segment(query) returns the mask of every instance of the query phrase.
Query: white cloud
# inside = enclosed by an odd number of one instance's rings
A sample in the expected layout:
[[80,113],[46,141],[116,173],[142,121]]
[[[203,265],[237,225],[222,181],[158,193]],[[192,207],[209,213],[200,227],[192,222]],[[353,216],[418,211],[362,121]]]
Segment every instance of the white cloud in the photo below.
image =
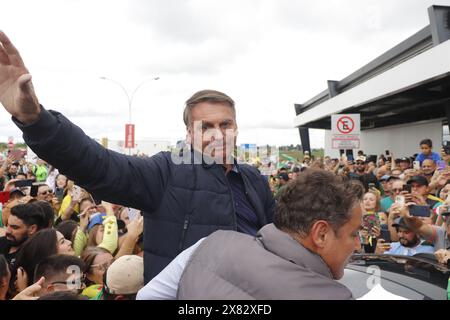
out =
[[[107,136],[113,139],[123,138],[124,123],[128,121],[128,106],[126,98],[120,87],[111,82],[98,79],[103,76],[119,81],[130,92],[145,79],[158,75],[161,80],[145,83],[136,93],[132,108],[132,118],[136,125],[137,137],[165,139],[173,142],[184,137],[184,126],[182,120],[183,104],[195,91],[206,88],[216,89],[227,93],[236,101],[240,134],[239,143],[266,143],[279,145],[300,143],[298,130],[293,127],[294,103],[303,103],[326,88],[326,80],[340,80],[428,24],[427,8],[435,1],[423,0],[398,1],[378,0],[359,1],[355,0],[303,1],[277,0],[216,1],[198,0],[138,0],[96,1],[78,0],[19,0],[2,3],[0,13],[1,29],[7,33],[20,51],[33,77],[39,99],[46,108],[60,111],[94,138]],[[0,141],[5,141],[11,135],[19,139],[21,133],[11,122],[7,112],[0,110]],[[312,146],[323,146],[323,133],[314,129],[311,133]],[[450,5],[450,0],[437,3]]]

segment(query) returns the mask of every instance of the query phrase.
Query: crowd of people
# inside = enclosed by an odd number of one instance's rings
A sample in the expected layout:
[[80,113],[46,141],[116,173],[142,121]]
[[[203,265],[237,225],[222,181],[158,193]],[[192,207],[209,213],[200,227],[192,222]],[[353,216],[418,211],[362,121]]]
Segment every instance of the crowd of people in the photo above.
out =
[[31,76],[17,50],[7,36],[0,30],[0,102],[11,115],[13,123],[22,131],[25,142],[41,160],[31,164],[9,156],[2,164],[3,187],[0,235],[0,299],[7,299],[353,299],[353,293],[339,281],[351,256],[356,252],[411,255],[428,252],[443,264],[449,261],[448,183],[450,171],[447,149],[440,155],[432,152],[432,142],[427,139],[420,142],[421,153],[413,158],[395,158],[392,153],[377,157],[360,151],[355,159],[344,155],[339,159],[314,159],[305,152],[303,163],[280,169],[274,176],[263,176],[256,166],[238,163],[234,155],[238,131],[235,103],[227,94],[214,90],[199,90],[186,101],[183,116],[186,132],[185,146],[178,153],[162,152],[148,158],[127,156],[104,148],[58,111],[45,109],[40,103],[32,85]]
[[[41,159],[35,164],[8,156],[1,165],[0,174],[3,185],[0,227],[0,299],[134,299],[144,284],[143,239],[143,217],[138,210],[119,205],[96,201],[93,196]],[[283,189],[293,188],[297,180],[303,180],[303,184],[314,184],[311,172],[322,171],[338,178],[343,182],[361,186],[362,225],[358,235],[359,246],[354,249],[354,253],[394,254],[412,256],[419,253],[433,254],[439,263],[446,264],[450,261],[450,219],[447,218],[450,212],[450,156],[443,148],[440,154],[431,153],[431,140],[426,139],[419,143],[424,152],[410,157],[394,158],[393,154],[378,156],[376,160],[360,151],[354,162],[344,155],[339,159],[324,158],[313,159],[307,154],[302,163],[290,163],[283,166],[272,176],[266,177],[278,206],[285,196]],[[141,299],[175,298],[180,284],[173,285],[176,291],[170,293],[152,292],[149,288],[159,281],[159,276],[151,281],[140,294]],[[411,207],[426,210],[416,217],[411,214]],[[173,278],[174,272],[169,266],[160,273],[167,274],[170,269],[169,278]],[[35,176],[39,166],[41,179]],[[189,248],[189,252],[198,248],[196,244]],[[74,268],[72,273],[67,273],[67,268]]]
[[[433,142],[429,139],[424,139],[418,143],[421,151],[409,157],[401,157],[395,158],[393,152],[387,152],[378,156],[365,154],[361,149],[353,160],[343,153],[340,159],[327,157],[312,159],[307,152],[302,163],[286,163],[269,177],[272,191],[275,197],[281,189],[291,181],[297,178],[300,172],[313,168],[332,172],[346,180],[360,181],[365,190],[363,198],[363,227],[360,232],[361,244],[360,252],[366,253],[412,255],[419,253],[434,253],[439,262],[448,263],[450,256],[450,230],[448,217],[450,209],[450,198],[447,194],[450,190],[450,159],[449,150],[441,149],[438,153],[432,151]],[[401,210],[407,204],[413,211],[420,210],[417,214],[420,222],[415,224],[402,216]]]
[[[111,299],[133,299],[138,291],[143,285],[143,269],[142,246],[143,218],[139,211],[105,202],[97,203],[92,196],[54,168],[39,159],[36,164],[26,162],[24,158],[18,160],[9,155],[3,162],[0,171],[0,176],[3,182],[2,191],[3,195],[0,224],[0,299]],[[40,167],[39,180],[35,173]],[[74,269],[72,273],[66,272],[69,267]]]

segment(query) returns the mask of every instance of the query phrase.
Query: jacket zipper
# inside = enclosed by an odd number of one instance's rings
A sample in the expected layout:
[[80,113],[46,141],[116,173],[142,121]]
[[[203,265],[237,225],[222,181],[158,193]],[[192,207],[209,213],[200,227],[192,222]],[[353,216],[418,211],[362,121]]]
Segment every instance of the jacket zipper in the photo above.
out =
[[189,224],[189,215],[188,213],[185,217],[184,223],[183,227],[180,241],[179,246],[179,252],[181,252],[183,248],[184,242],[186,235]]

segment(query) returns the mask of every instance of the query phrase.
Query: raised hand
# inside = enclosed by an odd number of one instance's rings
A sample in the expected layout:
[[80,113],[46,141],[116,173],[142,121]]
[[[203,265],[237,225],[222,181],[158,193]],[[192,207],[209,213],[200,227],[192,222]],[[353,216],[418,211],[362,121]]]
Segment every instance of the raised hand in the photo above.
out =
[[130,222],[127,226],[128,233],[133,237],[137,239],[143,231],[143,220],[144,220],[143,216],[138,216]]
[[40,106],[31,81],[31,76],[26,68],[18,51],[4,33],[0,30],[0,102],[10,114],[25,124],[30,124],[37,120],[40,112]]
[[30,286],[24,289],[13,298],[12,300],[35,300],[39,298],[37,295],[42,288],[43,282],[44,284],[45,278],[41,277],[37,282]]

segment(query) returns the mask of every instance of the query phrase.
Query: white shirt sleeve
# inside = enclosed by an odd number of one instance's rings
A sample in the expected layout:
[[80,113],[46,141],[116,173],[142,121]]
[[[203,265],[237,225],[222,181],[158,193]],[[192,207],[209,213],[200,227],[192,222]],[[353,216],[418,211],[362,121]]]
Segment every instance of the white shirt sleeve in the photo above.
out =
[[205,238],[202,238],[196,243],[182,252],[165,268],[155,277],[137,292],[136,300],[175,300],[177,296],[178,287],[181,276],[191,256],[200,244]]

